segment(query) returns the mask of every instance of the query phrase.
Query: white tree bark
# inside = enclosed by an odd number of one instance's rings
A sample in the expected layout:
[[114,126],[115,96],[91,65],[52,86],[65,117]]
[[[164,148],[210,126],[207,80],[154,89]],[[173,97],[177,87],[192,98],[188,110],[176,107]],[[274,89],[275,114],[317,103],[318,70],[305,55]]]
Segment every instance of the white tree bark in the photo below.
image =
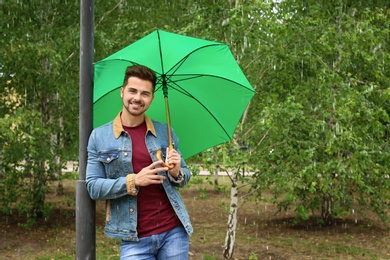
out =
[[237,224],[238,199],[238,189],[237,180],[235,176],[234,178],[230,179],[232,180],[230,208],[230,212],[228,220],[228,226],[225,240],[225,244],[223,254],[224,259],[232,259],[234,250],[236,232]]
[[219,168],[217,165],[214,169],[214,189],[217,190],[219,183],[218,179],[219,173]]

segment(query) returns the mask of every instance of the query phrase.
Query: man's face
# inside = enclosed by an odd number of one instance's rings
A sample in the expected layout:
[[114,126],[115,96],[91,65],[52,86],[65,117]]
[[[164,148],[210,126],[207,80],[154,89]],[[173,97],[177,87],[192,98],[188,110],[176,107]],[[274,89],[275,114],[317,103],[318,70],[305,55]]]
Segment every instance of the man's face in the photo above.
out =
[[129,77],[128,81],[126,86],[121,88],[121,96],[124,108],[126,109],[129,114],[133,116],[137,116],[143,114],[147,110],[151,103],[154,97],[153,90],[153,84],[149,81],[140,79],[136,77]]

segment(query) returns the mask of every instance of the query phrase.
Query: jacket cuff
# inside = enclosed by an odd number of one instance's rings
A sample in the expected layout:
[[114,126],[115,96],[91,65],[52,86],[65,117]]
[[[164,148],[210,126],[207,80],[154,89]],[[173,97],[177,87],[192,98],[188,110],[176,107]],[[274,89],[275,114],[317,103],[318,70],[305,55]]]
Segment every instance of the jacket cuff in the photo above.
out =
[[169,172],[168,170],[168,176],[170,181],[176,184],[177,184],[181,183],[184,179],[184,173],[182,168],[180,168],[179,172],[179,176],[178,174],[177,178],[173,177]]
[[135,185],[135,174],[128,174],[126,177],[126,183],[127,191],[128,195],[132,195],[133,196],[137,195],[138,191]]

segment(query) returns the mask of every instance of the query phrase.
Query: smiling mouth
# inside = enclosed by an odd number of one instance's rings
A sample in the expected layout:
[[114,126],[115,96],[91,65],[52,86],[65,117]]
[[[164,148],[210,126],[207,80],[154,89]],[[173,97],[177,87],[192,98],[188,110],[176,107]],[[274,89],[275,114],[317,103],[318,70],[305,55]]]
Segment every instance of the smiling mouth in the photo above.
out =
[[137,109],[141,108],[142,106],[142,104],[138,102],[131,102],[130,104],[132,108]]

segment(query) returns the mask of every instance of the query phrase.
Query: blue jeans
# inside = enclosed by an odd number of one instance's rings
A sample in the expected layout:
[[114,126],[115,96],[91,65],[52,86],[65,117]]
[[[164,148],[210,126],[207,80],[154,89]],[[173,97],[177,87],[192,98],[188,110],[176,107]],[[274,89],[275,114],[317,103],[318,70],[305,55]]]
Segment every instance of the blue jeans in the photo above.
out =
[[141,238],[139,242],[123,241],[121,242],[120,255],[121,260],[188,260],[189,244],[189,236],[183,227],[179,226],[169,231],[159,234]]

